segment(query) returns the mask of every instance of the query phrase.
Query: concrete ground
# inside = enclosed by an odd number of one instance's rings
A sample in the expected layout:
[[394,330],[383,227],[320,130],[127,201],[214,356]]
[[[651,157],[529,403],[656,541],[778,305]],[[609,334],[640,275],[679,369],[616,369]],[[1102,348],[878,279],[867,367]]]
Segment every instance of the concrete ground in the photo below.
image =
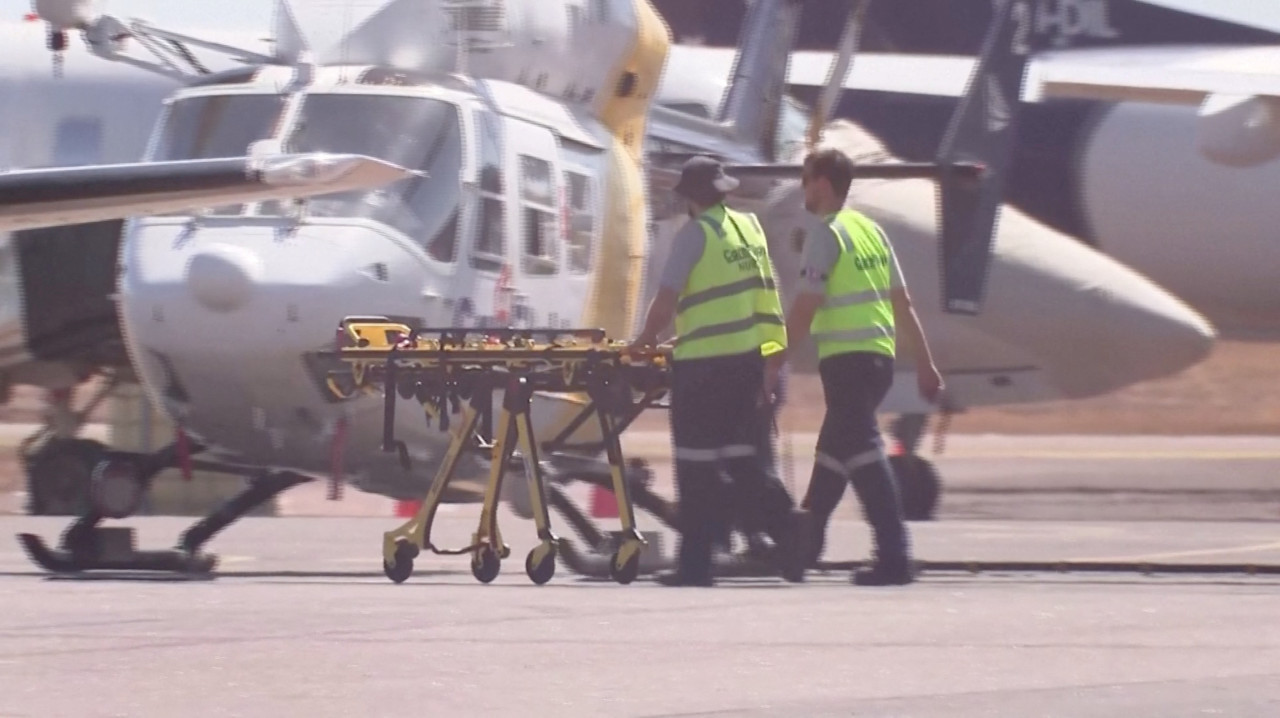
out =
[[[534,543],[531,525],[505,514],[500,520],[513,551],[493,585],[477,584],[462,558],[420,556],[415,576],[397,586],[379,575],[379,544],[391,519],[250,519],[214,542],[230,575],[200,582],[48,579],[34,573],[11,540],[0,547],[0,716],[329,716],[417,714],[451,716],[723,716],[1103,717],[1275,716],[1280,709],[1280,580],[1273,576],[1014,573],[928,573],[914,586],[880,589],[852,587],[843,574],[813,575],[805,586],[787,585],[776,579],[734,580],[709,589],[666,589],[644,579],[628,586],[582,579],[562,568],[547,586],[533,586],[522,572],[523,556]],[[1134,557],[1165,561],[1245,560],[1280,563],[1280,530],[1267,523],[954,522],[914,526],[918,555],[930,559]],[[832,558],[861,558],[867,547],[862,525],[842,519],[832,527]],[[475,526],[476,512],[453,506],[434,536],[444,546],[462,546]],[[167,546],[185,523],[168,517],[136,520],[143,546]],[[9,517],[5,528],[55,534],[59,521]]]
[[[926,572],[912,587],[853,588],[843,572],[811,573],[807,585],[792,586],[775,579],[729,579],[712,589],[669,589],[643,578],[628,586],[582,578],[561,564],[548,586],[533,586],[523,572],[524,556],[535,545],[533,525],[502,508],[499,523],[512,552],[493,585],[478,584],[463,558],[422,555],[409,582],[395,586],[381,574],[381,535],[397,525],[391,501],[348,490],[343,501],[326,502],[322,483],[286,493],[282,518],[253,518],[236,525],[208,546],[222,557],[221,574],[211,582],[99,575],[96,580],[45,577],[28,561],[12,536],[29,530],[56,541],[66,519],[9,516],[0,522],[0,716],[327,716],[424,714],[452,716],[846,716],[946,718],[1280,716],[1280,573],[1280,440],[1248,437],[1040,437],[956,436],[935,459],[947,485],[938,521],[910,524],[918,559],[957,564],[959,570]],[[831,527],[827,560],[863,560],[872,550],[856,504],[847,497]],[[478,504],[444,506],[432,540],[444,549],[465,547],[477,525]],[[659,491],[672,488],[665,435],[639,432],[628,435],[628,453],[653,457]],[[132,520],[143,548],[169,547],[192,519],[151,517]],[[788,451],[792,479],[804,486],[812,438],[799,435]],[[965,571],[971,561],[1037,561],[1048,565],[1039,571]],[[1051,570],[1059,562],[1129,562],[1135,570],[1111,573]],[[674,555],[676,537],[644,513],[640,528],[659,533],[649,557]],[[1230,573],[1143,572],[1142,565],[1240,565]],[[562,519],[553,514],[553,530],[586,549]],[[573,496],[587,506],[589,492],[577,487]]]
[[[1098,437],[1064,436],[1025,437],[984,435],[948,437],[943,453],[934,454],[929,440],[922,454],[935,463],[944,485],[937,518],[943,521],[980,519],[1063,520],[1280,520],[1280,437]],[[325,501],[326,485],[318,483],[294,489],[280,499],[281,514],[293,516],[391,516],[394,512],[394,501],[349,490],[341,501]],[[628,432],[624,447],[625,456],[649,459],[655,474],[655,490],[670,497],[675,495],[668,436],[659,432]],[[784,477],[795,496],[806,490],[812,466],[814,435],[797,433],[779,443]],[[855,519],[858,510],[849,491],[837,513]],[[578,485],[569,491],[585,507],[591,499],[588,488]]]

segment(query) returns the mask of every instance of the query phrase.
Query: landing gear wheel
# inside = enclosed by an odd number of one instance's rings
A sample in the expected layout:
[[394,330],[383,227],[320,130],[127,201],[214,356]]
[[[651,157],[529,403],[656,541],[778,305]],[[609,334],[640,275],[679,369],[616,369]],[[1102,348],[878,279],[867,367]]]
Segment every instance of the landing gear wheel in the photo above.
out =
[[90,498],[95,509],[106,518],[117,519],[127,518],[136,512],[142,501],[145,490],[140,468],[133,462],[126,459],[109,458],[98,462],[91,472]]
[[639,571],[640,553],[637,552],[631,555],[621,568],[618,567],[618,560],[619,552],[615,552],[611,557],[609,566],[610,578],[619,584],[626,585],[634,581],[637,576]]
[[417,548],[405,539],[401,539],[397,541],[394,557],[394,565],[389,565],[384,558],[383,565],[384,573],[389,579],[398,584],[404,582],[412,575],[414,560],[419,552]]
[[913,454],[903,454],[890,457],[890,463],[898,482],[905,519],[909,521],[925,521],[934,519],[941,488],[941,483],[935,467],[931,463]]
[[25,462],[30,500],[29,513],[33,515],[58,516],[74,516],[86,514],[90,507],[90,489],[94,467],[105,457],[106,448],[98,441],[79,439],[52,439]]
[[473,576],[478,580],[486,584],[491,582],[499,575],[501,561],[495,552],[490,547],[484,546],[473,553],[471,565]]
[[525,568],[527,576],[537,585],[542,585],[546,583],[553,577],[556,567],[557,551],[553,545],[545,554],[539,562],[534,563],[538,548],[532,549],[526,557]]

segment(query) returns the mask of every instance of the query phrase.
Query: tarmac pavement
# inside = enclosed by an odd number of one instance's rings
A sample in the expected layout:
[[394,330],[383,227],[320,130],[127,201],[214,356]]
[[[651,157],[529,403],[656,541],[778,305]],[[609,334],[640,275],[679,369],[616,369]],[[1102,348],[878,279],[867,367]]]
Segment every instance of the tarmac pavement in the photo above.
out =
[[[223,556],[223,575],[211,581],[46,578],[34,570],[11,539],[0,547],[0,716],[328,716],[420,714],[450,716],[807,716],[1088,717],[1275,716],[1280,709],[1280,576],[1030,572],[927,572],[912,587],[854,588],[843,572],[815,574],[802,586],[771,578],[726,580],[709,589],[668,589],[643,578],[628,586],[580,578],[561,565],[549,584],[535,587],[523,573],[523,556],[535,543],[532,524],[502,511],[499,521],[512,552],[494,584],[478,584],[463,557],[419,556],[416,574],[400,586],[380,575],[380,536],[398,522],[388,519],[254,518],[237,525],[209,546]],[[1280,564],[1280,528],[1262,523],[956,521],[913,525],[917,555],[928,560],[1103,559],[1196,563],[1216,560]],[[463,547],[476,525],[478,507],[454,506],[442,515],[433,539],[444,547]],[[868,549],[865,527],[843,519],[832,524],[830,559],[860,559]],[[173,518],[136,519],[141,547],[167,547],[188,521]],[[54,539],[62,522],[42,518],[6,518],[9,532],[32,530]]]
[[[375,716],[414,713],[437,716],[905,716],[925,718],[1268,717],[1280,715],[1280,578],[1280,529],[1276,521],[1280,441],[1265,439],[1160,439],[953,437],[937,462],[946,484],[940,521],[910,524],[917,558],[953,565],[904,588],[851,587],[846,572],[811,573],[806,585],[789,585],[776,578],[727,579],[710,589],[666,589],[643,577],[627,587],[577,576],[562,563],[548,585],[534,587],[524,573],[524,557],[536,542],[532,523],[500,509],[500,526],[511,551],[493,585],[478,584],[464,558],[422,554],[409,581],[397,586],[381,575],[382,533],[397,526],[390,501],[348,490],[344,501],[326,502],[322,483],[287,493],[286,509],[312,517],[252,518],[235,525],[207,547],[223,558],[216,580],[47,577],[28,562],[12,535],[29,530],[55,542],[67,519],[0,516],[0,708],[0,716]],[[830,528],[827,560],[858,561],[870,555],[869,533],[848,499]],[[443,506],[432,539],[445,549],[466,546],[477,524],[478,504]],[[192,518],[134,518],[140,548],[170,547]],[[640,528],[661,534],[651,551],[672,557],[675,537],[642,512]],[[1058,571],[1065,562],[1126,562],[1129,571]],[[993,561],[1041,563],[1040,570],[966,570]],[[809,447],[796,441],[792,473],[804,478]],[[1233,565],[1231,572],[1182,573],[1174,570],[1216,563]],[[660,488],[670,486],[670,469],[652,448]],[[553,513],[552,530],[582,546],[562,518]]]

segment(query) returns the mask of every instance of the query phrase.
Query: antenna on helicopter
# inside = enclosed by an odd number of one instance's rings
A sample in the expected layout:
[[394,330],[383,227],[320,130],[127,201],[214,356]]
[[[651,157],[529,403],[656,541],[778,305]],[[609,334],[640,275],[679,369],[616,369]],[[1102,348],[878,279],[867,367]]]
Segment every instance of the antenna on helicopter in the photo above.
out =
[[68,30],[83,30],[90,26],[97,16],[93,6],[95,0],[31,0],[31,11],[23,17],[27,22],[44,20],[48,26],[46,46],[53,54],[53,69],[54,77],[60,79],[63,75]]

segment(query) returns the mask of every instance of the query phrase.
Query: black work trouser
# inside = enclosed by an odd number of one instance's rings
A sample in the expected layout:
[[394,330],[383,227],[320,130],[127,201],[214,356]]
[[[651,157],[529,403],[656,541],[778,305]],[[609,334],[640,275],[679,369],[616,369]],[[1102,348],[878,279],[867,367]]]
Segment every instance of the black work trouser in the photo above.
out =
[[[724,526],[734,518],[765,531],[778,543],[786,542],[791,525],[793,503],[778,475],[763,462],[756,447],[769,409],[758,404],[763,381],[764,359],[757,353],[673,362],[670,418],[673,434],[677,489],[679,498],[678,527],[681,537],[678,553],[680,572],[690,579],[710,578],[712,546]],[[729,486],[721,479],[721,469],[730,478]]]
[[[777,400],[761,408],[761,415],[756,427],[754,444],[761,466],[769,477],[781,477],[775,449],[776,421],[785,397],[787,378],[784,370],[775,392]],[[760,514],[750,506],[742,505],[743,494],[731,493],[730,504],[724,519],[725,523],[720,527],[717,542],[726,552],[732,549],[732,533],[735,529],[743,532],[750,546],[757,546],[761,534],[765,533],[765,527],[759,524]]]
[[814,466],[808,491],[802,505],[811,515],[807,565],[812,567],[821,556],[825,543],[826,530],[832,513],[843,495],[846,484],[851,483],[863,509],[864,516],[872,529],[878,561],[893,567],[909,561],[909,539],[902,511],[900,495],[876,419],[876,412],[893,382],[893,358],[869,351],[834,355],[820,361],[819,366],[826,406],[826,411],[818,439]]

